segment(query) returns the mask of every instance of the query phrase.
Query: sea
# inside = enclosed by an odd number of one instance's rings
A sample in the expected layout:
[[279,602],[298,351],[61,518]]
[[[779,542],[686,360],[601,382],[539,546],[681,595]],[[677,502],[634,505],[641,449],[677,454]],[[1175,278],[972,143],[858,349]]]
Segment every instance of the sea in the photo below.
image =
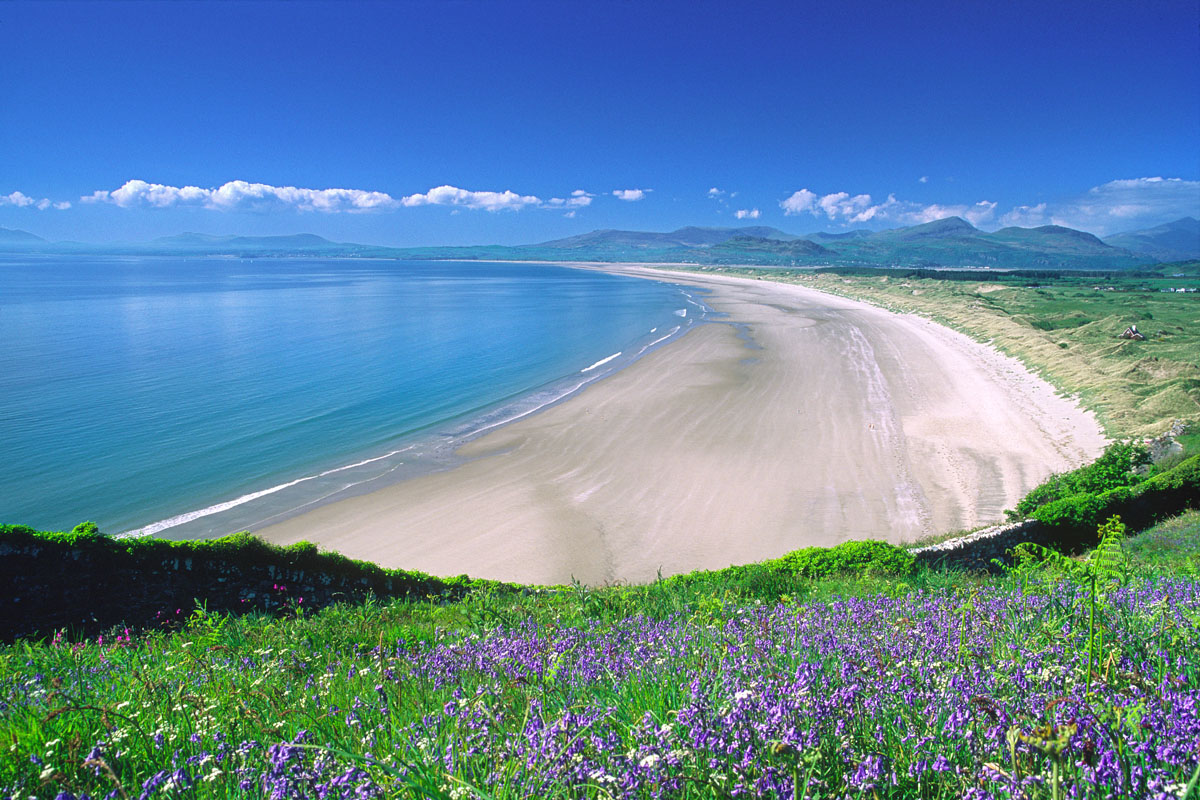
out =
[[703,322],[710,312],[696,288],[554,265],[435,261],[57,256],[0,256],[0,522],[63,531],[89,519],[110,535],[204,538],[261,527],[319,505],[460,463],[454,450],[473,437],[557,403]]

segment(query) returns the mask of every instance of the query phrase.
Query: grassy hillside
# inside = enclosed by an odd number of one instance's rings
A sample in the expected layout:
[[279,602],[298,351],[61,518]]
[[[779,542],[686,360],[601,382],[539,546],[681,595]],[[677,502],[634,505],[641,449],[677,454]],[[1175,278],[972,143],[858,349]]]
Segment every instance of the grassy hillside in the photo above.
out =
[[737,796],[927,798],[1177,797],[1196,775],[1200,732],[1200,514],[1191,512],[1133,539],[1097,585],[1052,565],[992,577],[932,570],[806,578],[778,565],[703,574],[638,586],[503,593],[481,588],[455,601],[415,598],[333,605],[315,613],[223,615],[196,608],[179,624],[156,633],[0,647],[0,795],[18,797],[359,798],[724,798]]

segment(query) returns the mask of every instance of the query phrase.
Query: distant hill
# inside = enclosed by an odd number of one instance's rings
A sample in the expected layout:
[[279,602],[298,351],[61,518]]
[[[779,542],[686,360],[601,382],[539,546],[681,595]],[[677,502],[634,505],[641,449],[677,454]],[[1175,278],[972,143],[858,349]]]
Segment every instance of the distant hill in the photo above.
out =
[[[376,258],[418,259],[579,261],[816,267],[823,266],[915,267],[986,267],[1000,269],[1060,269],[1119,270],[1145,265],[1161,257],[1116,246],[1085,232],[1059,226],[1031,228],[1009,227],[988,234],[959,217],[950,217],[923,224],[881,231],[858,230],[841,233],[816,233],[801,237],[768,226],[722,227],[684,227],[670,232],[599,230],[534,245],[400,248],[334,242],[312,233],[279,236],[218,236],[188,232],[143,243],[96,246],[60,242],[51,244],[24,232],[0,230],[0,247],[45,252],[176,255],[185,256]],[[1157,241],[1176,242],[1179,226],[1198,225],[1193,219],[1135,234]]]
[[692,248],[710,247],[727,241],[735,237],[747,237],[770,240],[789,241],[801,238],[767,226],[750,226],[734,228],[700,227],[690,226],[666,233],[604,229],[530,246],[551,249],[602,249],[607,250],[625,248],[653,249]]
[[[881,231],[856,230],[843,233],[816,233],[801,237],[763,226],[736,228],[684,228],[666,233],[635,231],[601,230],[553,241],[509,249],[534,259],[621,260],[678,263],[808,266],[839,265],[929,267],[987,267],[1013,269],[1123,269],[1141,265],[1149,259],[1105,243],[1089,233],[1058,226],[1034,228],[1008,228],[992,233],[981,231],[960,217],[950,217],[923,224]],[[508,257],[494,252],[486,257]]]
[[[314,234],[302,234],[254,237],[248,236],[217,236],[189,232],[173,236],[163,237],[153,240],[149,246],[170,248],[187,247],[208,251],[226,249],[333,249],[347,246],[336,243]],[[349,245],[354,248],[359,245]]]
[[984,235],[981,231],[962,218],[954,216],[941,219],[913,226],[877,232],[865,238],[877,240],[918,241],[932,239],[947,239],[972,238]]
[[1104,239],[1105,243],[1162,261],[1179,261],[1200,258],[1200,221],[1193,217],[1185,217],[1178,220],[1151,228],[1117,234]]
[[865,229],[862,229],[845,232],[837,233],[817,232],[804,235],[802,238],[817,242],[826,241],[833,241],[860,238],[872,236],[875,232]]
[[46,240],[34,234],[21,230],[0,227],[0,242],[11,244],[31,244],[44,243]]

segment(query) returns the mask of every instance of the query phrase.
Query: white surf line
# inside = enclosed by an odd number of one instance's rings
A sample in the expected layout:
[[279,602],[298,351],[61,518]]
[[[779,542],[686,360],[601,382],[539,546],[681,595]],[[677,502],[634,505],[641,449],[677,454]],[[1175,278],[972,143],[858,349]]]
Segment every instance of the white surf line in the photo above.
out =
[[[521,413],[473,430],[469,435],[472,439],[489,430],[514,422],[568,398],[576,394],[580,389],[605,376],[595,375],[587,378],[561,394]],[[680,330],[682,326],[676,326],[667,334],[642,348],[639,352],[637,357],[641,356],[650,347],[672,337]],[[623,351],[612,355],[582,370],[582,374],[605,364],[622,355]]]
[[532,414],[575,394],[578,390],[603,376],[593,376],[577,384],[565,392],[521,413],[473,430],[469,433],[470,438],[475,438],[484,432],[500,426],[509,424]]
[[250,493],[234,499],[195,511],[189,512],[136,529],[116,534],[113,538],[138,538],[153,535],[161,531],[184,524],[203,517],[219,513],[301,483],[379,461],[412,449],[415,444],[380,456],[325,471],[315,475],[308,476],[256,492]]
[[642,347],[638,354],[639,356],[645,353],[649,349],[658,344],[672,337],[675,333],[679,331],[681,327],[677,326],[665,335],[653,341]]
[[246,528],[255,529],[267,526],[292,516],[301,514],[307,509],[321,505],[328,498],[337,496],[348,489],[381,480],[388,477],[407,462],[399,462],[384,473],[357,483],[347,483],[336,489],[319,497],[308,501],[300,505],[247,524]]
[[593,370],[617,358],[622,355],[622,352],[618,352],[598,361],[591,365],[579,371],[582,373],[585,373]]

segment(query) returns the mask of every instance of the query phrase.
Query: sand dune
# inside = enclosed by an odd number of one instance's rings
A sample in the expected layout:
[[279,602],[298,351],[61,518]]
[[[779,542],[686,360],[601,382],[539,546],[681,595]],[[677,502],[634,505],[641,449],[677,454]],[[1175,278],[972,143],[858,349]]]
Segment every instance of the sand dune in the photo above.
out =
[[1049,474],[1076,466],[1099,453],[1105,442],[1094,416],[1060,396],[1013,360],[940,326],[792,285],[626,267],[622,272],[709,288],[708,303],[728,315],[725,322],[704,325],[558,406],[485,435],[462,448],[466,465],[331,504],[258,532],[279,543],[307,539],[357,558],[444,575],[461,574],[537,583],[633,581],[776,556],[799,547],[870,537],[899,542],[1001,519],[1002,511]]

